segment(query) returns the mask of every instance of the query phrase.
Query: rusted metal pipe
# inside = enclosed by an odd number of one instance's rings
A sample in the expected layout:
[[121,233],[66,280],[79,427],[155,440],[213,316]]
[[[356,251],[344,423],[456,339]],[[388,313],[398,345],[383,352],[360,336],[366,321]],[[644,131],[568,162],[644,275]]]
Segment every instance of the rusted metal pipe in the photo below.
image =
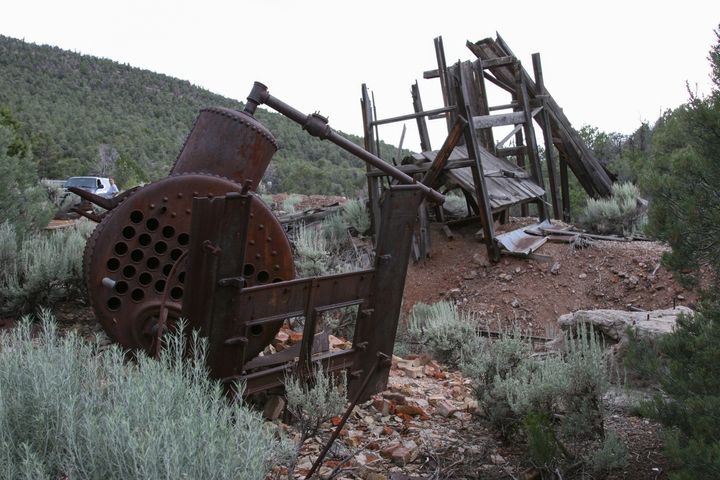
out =
[[418,182],[408,175],[337,133],[328,125],[327,119],[316,113],[310,115],[306,115],[280,100],[272,96],[265,85],[256,81],[247,99],[247,103],[244,112],[253,115],[258,105],[265,104],[269,106],[299,124],[311,135],[324,140],[328,140],[375,167],[404,184],[417,184],[423,192],[431,201],[442,204],[445,200],[445,196],[433,189]]

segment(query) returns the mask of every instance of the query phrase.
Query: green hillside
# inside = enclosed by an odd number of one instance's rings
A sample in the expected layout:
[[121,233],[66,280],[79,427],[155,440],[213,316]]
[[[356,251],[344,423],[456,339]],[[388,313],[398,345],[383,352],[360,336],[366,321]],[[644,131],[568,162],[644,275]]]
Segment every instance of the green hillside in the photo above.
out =
[[[182,80],[108,60],[76,53],[49,46],[40,46],[0,35],[0,108],[8,109],[19,125],[19,132],[30,145],[40,177],[57,178],[94,173],[116,176],[121,186],[127,188],[138,182],[157,179],[167,174],[200,108],[211,106],[242,107],[240,102],[217,95]],[[274,158],[267,175],[273,182],[273,191],[354,195],[364,186],[364,164],[332,144],[312,138],[295,124],[278,114],[259,111],[257,116],[275,135],[281,148]],[[360,144],[360,137],[347,136]]]

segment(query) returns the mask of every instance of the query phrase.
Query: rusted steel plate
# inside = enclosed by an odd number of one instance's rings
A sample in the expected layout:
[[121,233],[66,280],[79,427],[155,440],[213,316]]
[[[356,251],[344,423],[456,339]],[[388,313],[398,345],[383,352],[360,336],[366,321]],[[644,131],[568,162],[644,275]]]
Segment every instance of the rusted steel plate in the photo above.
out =
[[[86,281],[90,299],[97,318],[111,338],[127,348],[150,348],[163,290],[168,289],[168,305],[172,317],[178,318],[184,297],[195,292],[186,292],[186,272],[183,264],[178,266],[176,278],[168,278],[171,269],[189,247],[193,196],[219,196],[240,191],[240,185],[230,180],[208,175],[189,174],[169,177],[144,187],[128,198],[110,213],[98,226],[88,243],[85,256]],[[254,222],[248,233],[247,264],[242,268],[253,273],[247,276],[248,284],[253,285],[294,278],[294,270],[291,248],[282,228],[268,207],[258,198],[253,195],[252,208]],[[113,281],[113,287],[103,285],[104,277]]]
[[253,188],[257,187],[277,147],[276,141],[268,130],[250,114],[229,109],[216,107],[202,110],[177,159],[170,174],[187,173],[206,173],[226,177],[241,185],[247,180],[252,181]]

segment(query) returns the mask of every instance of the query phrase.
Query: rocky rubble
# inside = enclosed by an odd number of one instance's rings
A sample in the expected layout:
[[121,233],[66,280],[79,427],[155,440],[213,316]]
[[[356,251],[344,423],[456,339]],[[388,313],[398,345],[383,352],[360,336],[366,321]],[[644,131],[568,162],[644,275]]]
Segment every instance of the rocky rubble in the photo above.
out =
[[[356,407],[320,470],[321,477],[326,478],[337,468],[337,479],[399,480],[427,478],[428,472],[443,472],[439,478],[473,478],[459,470],[482,471],[492,476],[506,475],[507,468],[513,471],[502,456],[506,455],[492,434],[484,429],[473,417],[478,408],[469,381],[458,372],[451,372],[425,355],[406,358],[394,357],[387,390]],[[322,445],[341,418],[337,417],[326,424],[320,438],[314,438],[304,444],[295,472],[295,478],[304,478],[322,449]]]

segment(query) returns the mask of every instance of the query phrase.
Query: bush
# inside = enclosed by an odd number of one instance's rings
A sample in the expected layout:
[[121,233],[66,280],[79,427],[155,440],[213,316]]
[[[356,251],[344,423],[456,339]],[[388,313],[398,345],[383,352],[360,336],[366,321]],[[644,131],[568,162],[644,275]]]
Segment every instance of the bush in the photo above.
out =
[[343,214],[335,214],[328,217],[322,221],[321,228],[324,238],[333,250],[337,251],[344,247],[349,239],[349,231],[348,233],[349,224]]
[[540,357],[531,355],[532,349],[517,330],[503,335],[495,341],[480,338],[468,343],[462,353],[461,369],[474,383],[480,407],[485,417],[509,440],[525,440],[531,458],[539,468],[554,469],[565,463],[581,462],[592,465],[596,454],[607,460],[603,468],[608,467],[610,457],[621,460],[620,450],[614,451],[617,455],[599,454],[598,450],[606,449],[601,442],[605,436],[602,398],[609,385],[609,369],[603,355],[602,345],[595,337],[590,327],[579,326],[575,339],[569,335],[566,339],[567,350],[562,354],[550,354]]
[[324,274],[328,271],[329,251],[327,243],[321,231],[316,228],[300,224],[295,235],[294,242],[295,252],[297,256],[296,261],[296,267],[300,277],[305,277],[316,276]]
[[126,362],[126,354],[116,346],[99,353],[72,333],[60,337],[49,314],[43,313],[40,334],[33,340],[30,321],[26,317],[17,328],[0,336],[0,471],[3,478],[62,478],[85,479],[112,478],[152,478],[265,479],[272,462],[272,454],[278,442],[265,430],[261,418],[239,403],[229,404],[219,383],[210,380],[204,365],[205,347],[194,334],[188,343],[180,331],[170,336],[158,362],[139,352],[132,363]]
[[370,218],[364,201],[360,199],[355,199],[347,202],[344,206],[343,211],[343,215],[347,223],[360,234],[365,234],[370,228]]
[[[0,298],[2,302],[0,309],[5,313],[24,313],[33,311],[40,305],[49,306],[68,298],[82,298],[84,292],[82,267],[84,250],[87,238],[95,226],[89,222],[81,221],[75,227],[51,232],[41,232],[34,234],[28,234],[17,249],[15,230],[11,224],[5,223],[0,228],[0,260],[4,269],[0,273]],[[13,254],[13,248],[18,250]]]
[[408,341],[412,344],[421,346],[428,350],[437,359],[450,365],[456,366],[460,360],[460,353],[462,348],[468,340],[476,335],[476,319],[471,315],[458,311],[454,304],[447,302],[440,302],[430,305],[419,303],[414,306],[408,323],[407,333]]
[[658,340],[655,345],[647,346],[647,340],[634,339],[632,343],[640,343],[635,348],[635,353],[644,352],[646,357],[639,355],[635,364],[661,387],[663,395],[657,395],[652,401],[642,404],[640,410],[643,414],[660,421],[667,426],[666,452],[677,468],[676,478],[720,478],[720,440],[716,434],[720,429],[720,372],[717,367],[720,341],[720,306],[707,304],[698,314],[679,318],[675,332]]
[[295,213],[297,205],[302,201],[302,196],[294,194],[288,196],[283,202],[282,206],[282,210],[287,213]]
[[317,367],[310,378],[302,378],[297,375],[288,376],[285,380],[286,397],[288,402],[287,409],[292,414],[301,434],[301,443],[307,438],[316,434],[321,424],[342,412],[347,402],[346,396],[344,392],[345,379],[344,375],[334,376],[324,371],[322,367]]
[[609,198],[589,199],[580,217],[580,222],[584,227],[601,234],[610,234],[631,235],[642,229],[645,221],[645,203],[640,198],[640,190],[631,183],[615,183],[612,188],[612,193]]
[[442,206],[443,209],[448,212],[451,216],[458,217],[464,217],[468,215],[467,202],[464,196],[458,194],[454,192],[451,192],[446,195],[446,199]]

